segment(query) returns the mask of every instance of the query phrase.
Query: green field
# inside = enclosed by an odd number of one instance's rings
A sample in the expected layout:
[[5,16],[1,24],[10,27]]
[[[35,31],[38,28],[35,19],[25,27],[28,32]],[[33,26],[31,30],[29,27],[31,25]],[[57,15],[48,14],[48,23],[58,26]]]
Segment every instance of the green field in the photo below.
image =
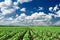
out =
[[0,26],[0,40],[60,40],[60,27],[58,26]]

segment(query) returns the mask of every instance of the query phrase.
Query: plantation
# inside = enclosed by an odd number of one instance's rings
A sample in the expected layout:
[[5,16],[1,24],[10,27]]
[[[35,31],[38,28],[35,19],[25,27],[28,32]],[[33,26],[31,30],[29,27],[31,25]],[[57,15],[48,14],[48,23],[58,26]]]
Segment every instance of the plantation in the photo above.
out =
[[0,40],[60,40],[60,27],[54,26],[56,27],[52,26],[19,26],[21,27],[17,26],[0,26]]

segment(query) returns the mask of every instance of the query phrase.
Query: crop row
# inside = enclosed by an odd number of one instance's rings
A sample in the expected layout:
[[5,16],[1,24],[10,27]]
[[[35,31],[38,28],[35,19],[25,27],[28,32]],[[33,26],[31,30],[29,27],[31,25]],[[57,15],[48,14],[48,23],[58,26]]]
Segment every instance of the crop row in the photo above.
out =
[[0,40],[60,40],[60,32],[58,31],[45,30],[36,29],[28,28],[27,29],[23,29],[11,30],[0,30]]

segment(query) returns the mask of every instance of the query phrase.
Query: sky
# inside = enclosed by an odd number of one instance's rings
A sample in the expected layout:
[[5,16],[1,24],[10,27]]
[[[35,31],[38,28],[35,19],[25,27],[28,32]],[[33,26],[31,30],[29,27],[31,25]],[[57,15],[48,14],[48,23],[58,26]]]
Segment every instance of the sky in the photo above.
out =
[[60,0],[0,0],[0,25],[60,25]]

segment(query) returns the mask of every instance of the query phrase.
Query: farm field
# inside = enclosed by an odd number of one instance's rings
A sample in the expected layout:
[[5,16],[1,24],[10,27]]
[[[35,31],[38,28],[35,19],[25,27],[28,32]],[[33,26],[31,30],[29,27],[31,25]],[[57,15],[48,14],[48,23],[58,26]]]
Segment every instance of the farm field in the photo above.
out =
[[52,26],[0,26],[0,40],[60,40],[60,27],[54,26],[56,27]]

